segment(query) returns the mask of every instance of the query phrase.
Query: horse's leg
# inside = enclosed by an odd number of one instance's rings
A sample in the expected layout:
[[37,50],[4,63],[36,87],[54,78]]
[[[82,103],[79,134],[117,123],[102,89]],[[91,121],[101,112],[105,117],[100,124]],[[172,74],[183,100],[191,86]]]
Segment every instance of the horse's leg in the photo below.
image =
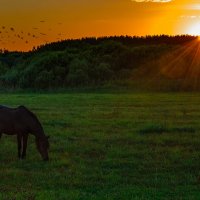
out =
[[2,133],[0,133],[0,140],[2,136]]
[[26,156],[27,142],[28,138],[28,134],[24,134],[22,138],[23,142],[22,156],[21,158],[24,159]]
[[21,134],[17,134],[18,148],[18,158],[20,159],[21,158],[21,154],[22,142],[22,135]]

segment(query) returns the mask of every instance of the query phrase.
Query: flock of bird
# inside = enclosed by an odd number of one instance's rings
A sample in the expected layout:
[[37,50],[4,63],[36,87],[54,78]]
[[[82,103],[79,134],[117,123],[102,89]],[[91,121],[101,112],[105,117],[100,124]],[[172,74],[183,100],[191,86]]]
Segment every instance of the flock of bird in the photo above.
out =
[[[2,45],[10,44],[10,43],[14,44],[18,41],[19,43],[19,41],[23,43],[28,44],[30,40],[37,39],[39,39],[45,43],[46,43],[50,42],[47,40],[48,36],[48,34],[46,33],[40,32],[40,29],[37,27],[32,27],[32,30],[30,31],[17,30],[15,27],[7,27],[3,25],[1,26],[0,27],[0,48],[2,48]],[[61,40],[62,34],[58,32],[56,40]],[[43,20],[41,20],[40,23],[45,23],[45,21]],[[48,31],[52,31],[51,27],[50,29],[49,27]],[[62,25],[62,23],[57,23],[58,25]]]

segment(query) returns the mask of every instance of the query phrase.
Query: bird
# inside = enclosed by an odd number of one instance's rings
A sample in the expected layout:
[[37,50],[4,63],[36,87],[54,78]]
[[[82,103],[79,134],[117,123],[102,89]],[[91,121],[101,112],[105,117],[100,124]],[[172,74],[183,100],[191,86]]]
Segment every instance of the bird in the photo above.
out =
[[44,33],[39,33],[42,35],[47,35]]

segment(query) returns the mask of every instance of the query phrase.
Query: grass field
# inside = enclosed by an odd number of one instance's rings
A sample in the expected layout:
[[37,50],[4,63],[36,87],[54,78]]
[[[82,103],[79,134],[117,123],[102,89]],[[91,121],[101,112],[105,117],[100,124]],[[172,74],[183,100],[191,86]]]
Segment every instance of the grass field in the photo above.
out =
[[15,137],[3,135],[0,144],[0,199],[11,200],[47,200],[109,200],[113,199],[120,200],[127,200],[131,199],[140,200],[152,199],[159,200],[165,199],[200,200],[200,94],[184,93],[155,94],[137,93],[95,93],[42,94],[0,94],[0,103],[9,106],[25,105],[37,114],[43,125],[46,133],[50,136],[50,159],[48,163],[42,161],[35,147],[34,137],[30,135],[27,153],[27,159],[23,161],[17,160],[17,145]]

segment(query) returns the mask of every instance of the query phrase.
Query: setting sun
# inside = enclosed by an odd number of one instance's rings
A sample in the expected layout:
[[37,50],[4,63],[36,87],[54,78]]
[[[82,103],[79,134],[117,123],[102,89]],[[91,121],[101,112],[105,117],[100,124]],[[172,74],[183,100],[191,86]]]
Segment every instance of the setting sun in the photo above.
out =
[[198,23],[196,23],[190,26],[187,31],[187,34],[196,36],[200,36],[200,22]]

